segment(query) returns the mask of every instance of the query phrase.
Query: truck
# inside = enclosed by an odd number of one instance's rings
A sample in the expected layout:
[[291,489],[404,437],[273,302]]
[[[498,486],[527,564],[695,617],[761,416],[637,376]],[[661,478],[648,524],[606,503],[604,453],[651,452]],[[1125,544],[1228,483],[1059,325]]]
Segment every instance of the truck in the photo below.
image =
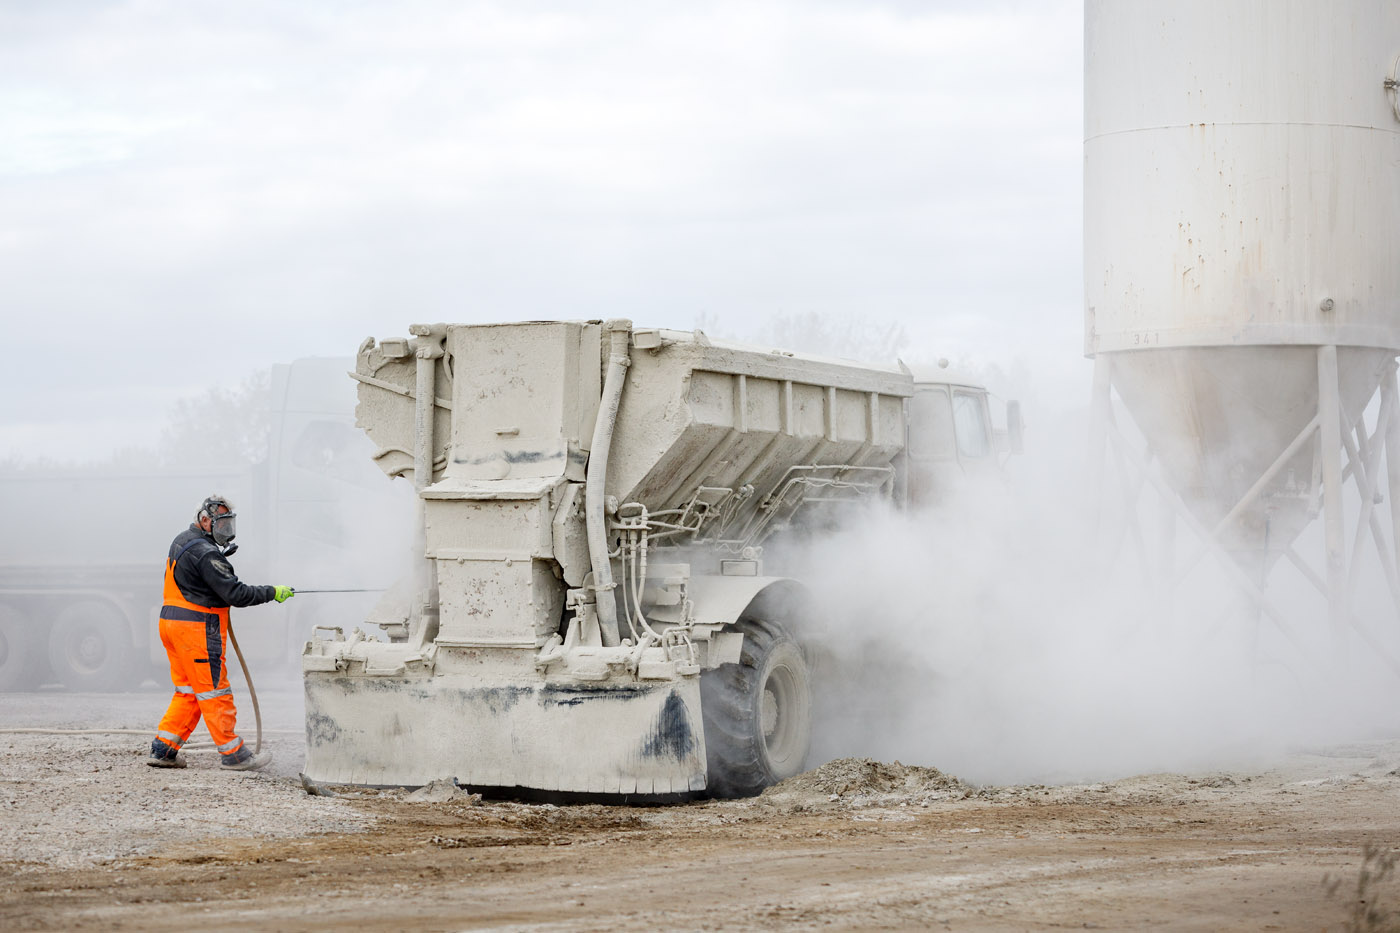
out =
[[[407,526],[396,536],[383,530],[402,524],[398,490],[387,490],[367,459],[368,439],[353,426],[354,393],[346,373],[353,365],[348,358],[309,358],[274,366],[271,373],[268,447],[262,460],[249,467],[104,471],[76,468],[23,470],[0,476],[0,511],[5,515],[6,533],[0,540],[0,692],[31,690],[49,683],[80,691],[132,690],[148,678],[165,679],[166,657],[157,632],[164,566],[171,539],[191,522],[203,498],[215,493],[230,497],[240,514],[236,568],[250,582],[289,582],[333,588],[361,588],[373,581],[385,558],[401,563],[401,553],[384,554],[388,541],[406,548],[412,539]],[[322,612],[354,611],[365,599],[348,593],[235,612],[235,631],[249,660],[268,672],[295,670],[305,637]]]
[[388,476],[410,478],[417,494],[414,566],[358,626],[320,626],[303,650],[308,780],[334,784],[411,787],[447,777],[475,789],[634,799],[750,795],[803,769],[812,739],[814,659],[809,636],[821,620],[798,577],[767,573],[764,550],[792,535],[827,533],[862,502],[884,499],[909,505],[935,501],[953,473],[995,469],[1000,453],[1020,447],[1019,407],[1009,403],[1006,431],[993,431],[987,390],[937,371],[918,377],[902,364],[861,364],[714,340],[699,332],[633,327],[629,320],[411,326],[407,337],[365,341],[356,356],[357,422],[374,442],[376,462]]

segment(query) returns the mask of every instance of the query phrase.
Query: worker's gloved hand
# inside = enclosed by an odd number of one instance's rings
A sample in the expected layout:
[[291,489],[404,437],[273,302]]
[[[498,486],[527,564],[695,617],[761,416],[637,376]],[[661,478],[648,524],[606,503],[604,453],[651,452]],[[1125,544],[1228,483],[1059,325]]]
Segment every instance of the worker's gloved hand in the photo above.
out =
[[274,597],[277,602],[281,603],[294,596],[294,591],[291,587],[285,586],[275,586],[275,592]]

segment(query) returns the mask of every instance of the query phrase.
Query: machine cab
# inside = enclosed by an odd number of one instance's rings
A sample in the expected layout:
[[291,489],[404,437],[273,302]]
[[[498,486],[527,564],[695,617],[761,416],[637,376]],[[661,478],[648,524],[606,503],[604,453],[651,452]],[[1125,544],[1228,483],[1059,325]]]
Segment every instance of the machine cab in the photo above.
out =
[[948,370],[944,361],[936,372],[915,374],[915,393],[908,401],[906,462],[909,503],[915,506],[934,504],[947,497],[972,478],[992,476],[1000,472],[1003,453],[1020,453],[1022,432],[1019,403],[1007,402],[1007,428],[1003,430],[994,429],[987,388]]

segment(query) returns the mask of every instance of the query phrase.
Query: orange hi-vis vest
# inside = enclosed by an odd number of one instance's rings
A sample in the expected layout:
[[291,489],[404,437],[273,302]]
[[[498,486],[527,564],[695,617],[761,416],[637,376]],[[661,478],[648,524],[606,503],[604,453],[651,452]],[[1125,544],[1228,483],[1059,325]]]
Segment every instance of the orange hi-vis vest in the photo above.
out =
[[217,621],[226,624],[229,617],[229,607],[208,607],[191,602],[185,598],[174,578],[174,573],[177,561],[190,547],[186,546],[174,559],[168,558],[164,579],[163,606],[160,614],[161,618],[176,621],[189,621],[202,622]]

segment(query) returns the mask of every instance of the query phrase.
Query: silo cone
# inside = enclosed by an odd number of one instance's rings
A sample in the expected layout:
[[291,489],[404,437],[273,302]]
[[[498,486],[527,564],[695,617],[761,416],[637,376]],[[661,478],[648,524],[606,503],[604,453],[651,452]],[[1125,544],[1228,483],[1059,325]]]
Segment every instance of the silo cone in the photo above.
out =
[[[1369,532],[1376,492],[1388,495],[1400,453],[1393,424],[1378,423],[1373,434],[1356,433],[1362,414],[1380,393],[1382,418],[1394,411],[1395,359],[1400,337],[1400,105],[1396,98],[1400,5],[1386,0],[1178,0],[1130,3],[1086,0],[1085,245],[1086,354],[1095,359],[1100,409],[1114,389],[1149,444],[1163,476],[1199,526],[1210,532],[1250,580],[1260,580],[1317,514],[1326,524],[1326,586],[1335,621],[1345,618],[1348,558],[1365,536],[1394,568],[1393,546]],[[1344,479],[1363,491],[1361,528],[1347,528],[1341,504]],[[1393,495],[1383,517],[1394,528]],[[1349,448],[1370,469],[1356,470]]]

